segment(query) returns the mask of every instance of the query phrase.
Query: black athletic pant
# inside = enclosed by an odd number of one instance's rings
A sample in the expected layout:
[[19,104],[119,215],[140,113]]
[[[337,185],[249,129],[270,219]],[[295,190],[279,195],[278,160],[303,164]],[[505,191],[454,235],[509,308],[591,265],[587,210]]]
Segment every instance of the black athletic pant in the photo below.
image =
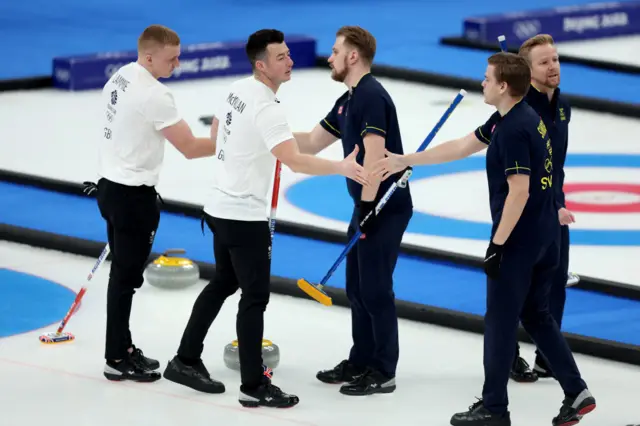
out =
[[[552,286],[549,295],[549,306],[551,314],[561,330],[566,298],[566,288],[569,266],[569,249],[570,245],[569,226],[561,226],[560,243],[560,259],[559,266],[555,272]],[[536,355],[540,356],[540,350],[536,349]],[[519,356],[519,344],[516,356]]]
[[510,369],[515,355],[517,328],[520,321],[539,349],[544,353],[562,388],[567,396],[576,396],[587,387],[580,374],[570,349],[549,309],[549,295],[559,263],[559,236],[552,243],[543,247],[534,248],[507,243],[505,247],[498,280],[487,279],[487,305],[485,317],[484,350],[484,359],[485,381],[483,391],[483,405],[492,412],[501,413],[505,412],[508,406],[507,385]]
[[[382,209],[374,232],[357,242],[346,257],[346,291],[351,307],[353,345],[348,360],[360,368],[368,367],[375,368],[387,376],[395,377],[399,355],[398,324],[393,286],[393,274],[399,254],[401,241],[412,215],[411,209],[399,212]],[[355,208],[348,230],[348,238],[352,237],[358,228],[358,210]]]
[[191,360],[200,360],[204,345],[204,341],[208,331],[226,299],[240,288],[242,293],[238,308],[236,327],[243,390],[257,387],[262,383],[263,375],[262,344],[264,325],[264,313],[270,297],[270,260],[271,241],[268,221],[240,221],[217,218],[205,215],[205,219],[214,236],[215,275],[196,300],[178,350],[178,356]]
[[160,213],[157,201],[157,194],[154,188],[149,186],[127,186],[104,179],[98,180],[98,191],[97,196],[99,209],[107,225],[107,235],[112,257],[107,294],[107,308],[105,357],[108,361],[127,358],[128,350],[133,345],[129,324],[133,296],[136,289],[142,286],[144,279],[143,275],[145,266],[151,251],[156,231],[159,225]]

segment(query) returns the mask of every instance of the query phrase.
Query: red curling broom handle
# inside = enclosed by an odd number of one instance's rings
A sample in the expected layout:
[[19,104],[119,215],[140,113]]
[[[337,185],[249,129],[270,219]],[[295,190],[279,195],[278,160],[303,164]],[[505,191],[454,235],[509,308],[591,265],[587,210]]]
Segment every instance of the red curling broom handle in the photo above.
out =
[[107,243],[91,271],[90,272],[87,277],[87,282],[81,289],[77,295],[71,307],[60,324],[58,328],[56,333],[59,334],[63,331],[67,323],[79,305],[79,304],[87,290],[88,282],[90,282],[93,277],[110,252],[110,248],[108,243]]
[[274,181],[272,195],[271,207],[270,218],[270,227],[271,241],[273,241],[275,230],[276,215],[279,195],[280,178],[281,170],[281,164],[280,160],[276,161]]

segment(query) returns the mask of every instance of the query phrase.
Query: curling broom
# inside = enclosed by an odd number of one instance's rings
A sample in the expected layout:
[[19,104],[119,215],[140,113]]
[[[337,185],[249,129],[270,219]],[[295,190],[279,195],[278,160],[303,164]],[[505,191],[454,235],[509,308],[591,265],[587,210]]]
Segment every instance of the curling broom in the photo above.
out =
[[76,338],[73,334],[63,331],[71,317],[77,309],[83,297],[87,290],[88,284],[91,280],[110,252],[109,244],[107,243],[92,269],[87,277],[87,282],[81,289],[77,295],[71,307],[60,324],[56,332],[46,333],[39,336],[39,340],[43,343],[47,344],[51,344],[67,342],[74,340]]
[[[566,287],[571,287],[579,283],[580,281],[580,276],[577,274],[570,272],[568,274],[567,280]],[[507,51],[506,38],[504,35],[501,35],[497,37],[499,43],[502,51],[505,52]]]
[[[346,247],[339,257],[319,284],[313,284],[302,278],[297,281],[298,287],[318,302],[326,306],[332,306],[332,298],[324,291],[324,287],[329,279],[358,240],[362,234],[361,228],[372,214],[377,215],[393,194],[398,187],[405,188],[412,173],[412,168],[407,168],[399,179],[391,185],[387,191],[375,207],[375,213],[371,212],[365,217]],[[466,90],[462,89],[442,116],[439,121],[419,147],[417,152],[423,151],[428,146],[442,126],[466,94]]]
[[276,215],[278,202],[280,181],[281,169],[281,163],[279,159],[276,162],[274,180],[273,186],[271,206],[270,219],[270,225],[271,245],[273,244],[273,240],[275,231]]

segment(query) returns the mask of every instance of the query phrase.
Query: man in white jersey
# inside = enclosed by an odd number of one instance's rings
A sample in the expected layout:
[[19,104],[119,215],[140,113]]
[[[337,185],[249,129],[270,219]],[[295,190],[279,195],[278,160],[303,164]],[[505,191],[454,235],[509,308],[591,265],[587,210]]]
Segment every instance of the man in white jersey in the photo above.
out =
[[171,91],[157,79],[169,77],[175,68],[179,66],[180,40],[175,32],[163,26],[154,25],[145,29],[138,41],[138,60],[121,67],[109,80],[102,90],[103,127],[100,131],[97,197],[101,214],[106,222],[112,260],[107,295],[107,315],[105,356],[106,360],[104,375],[111,380],[156,381],[160,378],[158,361],[144,356],[141,350],[133,344],[129,324],[133,294],[143,283],[143,270],[150,253],[160,217],[155,188],[163,161],[165,138],[187,158],[210,156],[215,153],[215,133],[209,138],[196,138],[177,110]]
[[271,242],[267,211],[269,204],[268,197],[277,159],[295,172],[316,175],[340,174],[366,185],[368,181],[363,168],[356,163],[357,148],[342,161],[330,161],[300,152],[276,93],[281,84],[289,80],[293,63],[282,33],[276,30],[260,30],[250,36],[246,45],[246,51],[253,68],[253,75],[232,83],[214,114],[220,121],[216,156],[214,162],[212,192],[204,207],[206,221],[214,236],[215,276],[197,298],[176,355],[169,363],[164,373],[166,379],[206,393],[221,393],[226,390],[222,383],[212,380],[202,362],[203,343],[210,327],[226,299],[240,288],[243,293],[238,307],[237,326],[241,380],[239,402],[244,406],[290,407],[298,404],[298,396],[286,394],[270,382],[270,371],[262,363],[263,316],[270,297],[270,254]]

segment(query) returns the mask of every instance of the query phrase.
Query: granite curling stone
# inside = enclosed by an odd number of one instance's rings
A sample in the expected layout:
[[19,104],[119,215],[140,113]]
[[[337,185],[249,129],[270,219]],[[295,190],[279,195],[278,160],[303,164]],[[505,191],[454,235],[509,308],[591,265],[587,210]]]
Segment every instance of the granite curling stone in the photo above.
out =
[[[278,346],[270,340],[263,339],[262,344],[262,352],[263,364],[274,371],[279,364],[280,358],[280,351]],[[240,366],[238,350],[238,341],[235,340],[225,346],[224,351],[224,363],[228,368],[239,371],[240,370]]]
[[146,279],[152,286],[164,289],[181,289],[189,287],[197,283],[200,278],[200,274],[198,266],[192,260],[182,257],[170,257],[171,254],[180,254],[186,251],[179,249],[174,249],[166,251],[160,256],[147,266],[145,271]]

